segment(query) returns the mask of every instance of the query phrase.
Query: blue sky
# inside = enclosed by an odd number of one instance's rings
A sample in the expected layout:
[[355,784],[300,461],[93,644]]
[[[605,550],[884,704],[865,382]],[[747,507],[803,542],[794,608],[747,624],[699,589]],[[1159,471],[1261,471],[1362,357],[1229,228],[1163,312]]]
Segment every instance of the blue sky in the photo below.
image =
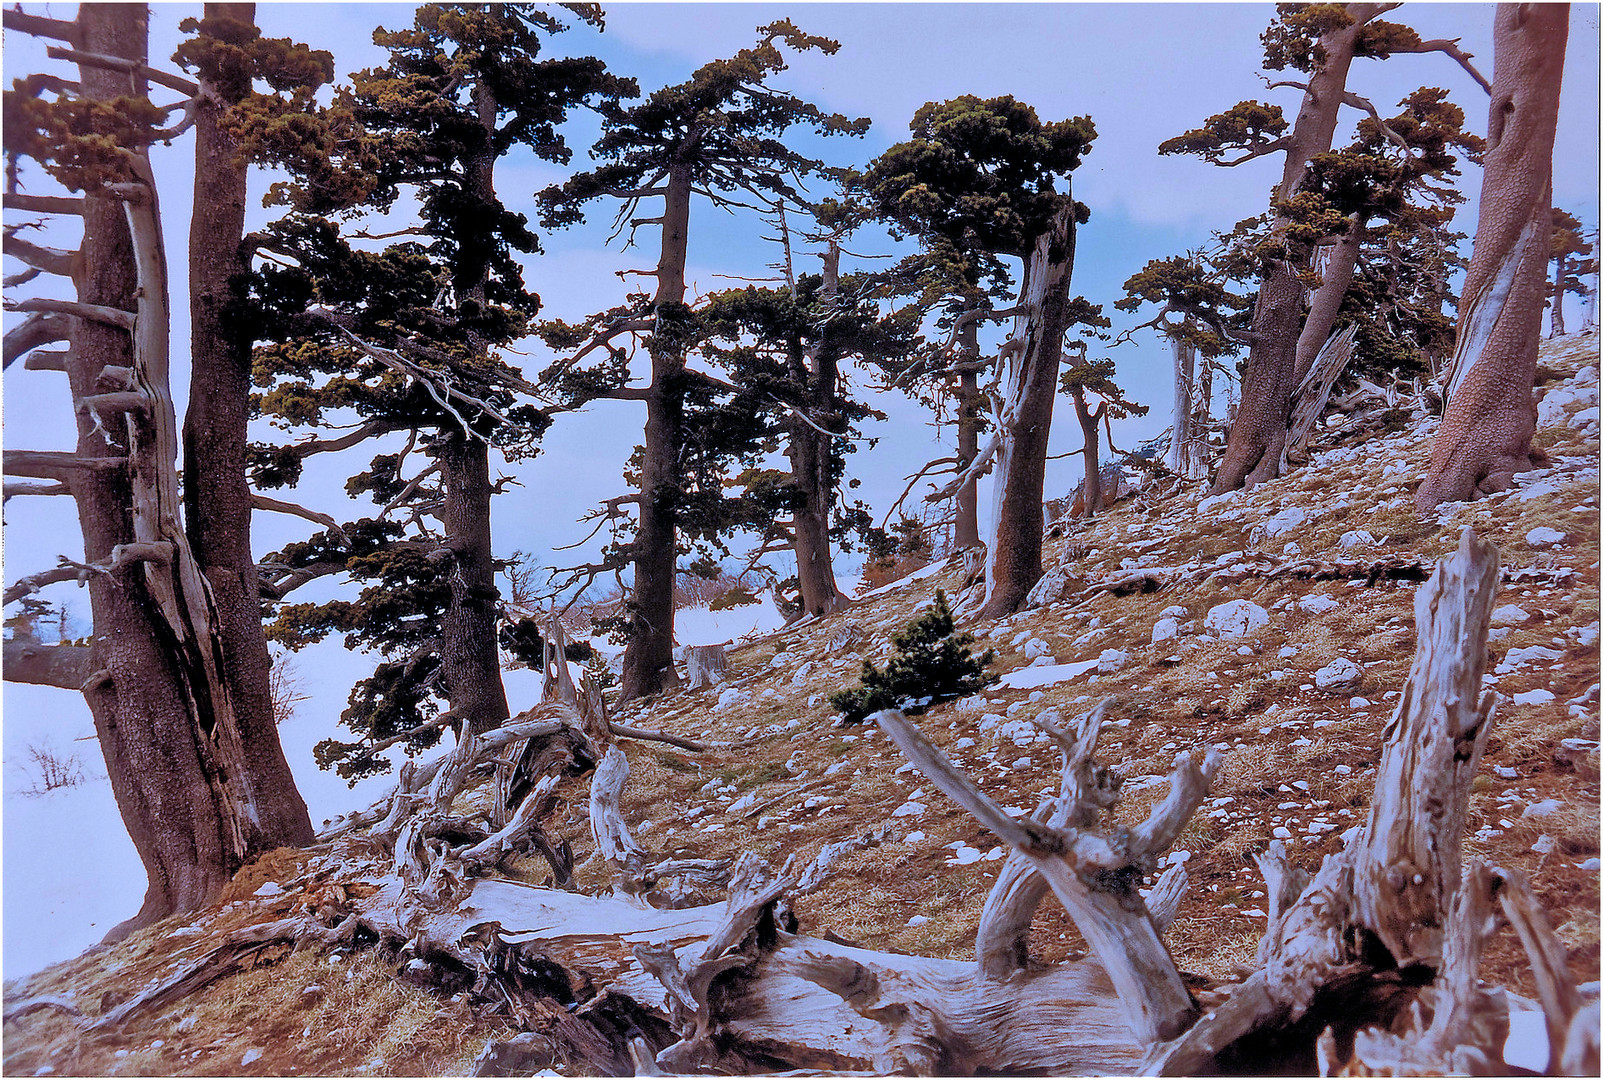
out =
[[[1246,97],[1273,101],[1294,112],[1299,92],[1263,86],[1258,36],[1273,15],[1269,4],[660,4],[611,5],[604,34],[580,27],[552,40],[552,51],[598,55],[646,89],[684,79],[696,65],[752,43],[755,27],[783,16],[842,43],[837,56],[803,55],[775,83],[830,109],[873,119],[864,139],[813,140],[808,147],[835,164],[861,164],[903,136],[918,105],[963,94],[1015,94],[1048,119],[1089,113],[1098,128],[1098,139],[1074,178],[1075,195],[1093,210],[1079,237],[1075,290],[1106,307],[1117,328],[1140,320],[1111,311],[1125,278],[1149,260],[1200,246],[1212,231],[1262,211],[1281,167],[1275,157],[1230,170],[1156,154],[1156,144]],[[549,551],[585,534],[575,520],[598,499],[622,491],[620,471],[644,420],[636,403],[598,403],[581,414],[561,417],[537,459],[509,468],[523,484],[496,502],[496,549],[533,551],[550,566],[572,556]],[[545,254],[528,260],[528,281],[544,298],[546,314],[573,319],[617,302],[625,290],[614,271],[649,263],[654,234],[643,228],[635,251],[603,246],[611,211],[598,206],[594,223],[548,234]],[[1555,200],[1590,223],[1597,221],[1597,6],[1574,6],[1555,177]],[[379,60],[371,29],[410,23],[408,4],[261,4],[257,15],[267,34],[293,36],[334,52],[341,75]],[[910,472],[940,451],[921,410],[887,394],[874,401],[890,418],[865,430],[880,442],[851,461],[861,497],[878,509],[889,504]],[[692,210],[690,280],[701,292],[729,286],[726,276],[761,276],[775,254],[756,222],[699,205]],[[1386,110],[1418,85],[1443,85],[1466,110],[1472,130],[1484,131],[1487,98],[1458,66],[1440,53],[1355,63],[1349,86]],[[6,446],[63,449],[70,446],[70,409],[59,376],[19,370],[5,380]],[[6,580],[78,553],[73,514],[66,500],[32,500],[8,508]],[[1125,388],[1153,412],[1118,429],[1120,446],[1157,433],[1166,426],[1170,381],[1167,352],[1147,333],[1113,351]],[[1457,37],[1491,74],[1491,5],[1413,4],[1391,14],[1430,37]],[[191,145],[183,140],[157,155],[170,251],[185,250]],[[295,498],[347,519],[372,508],[343,502],[342,479],[366,463],[362,459],[316,461]],[[532,212],[532,194],[567,171],[515,157],[500,166],[497,185],[505,203]],[[153,57],[170,56],[182,20],[199,5],[159,4],[153,8]],[[257,546],[262,553],[307,533],[304,521],[263,514],[257,516]],[[186,329],[181,262],[174,265],[176,391],[182,401]],[[1077,458],[1052,464],[1047,495],[1062,494],[1079,479]],[[28,41],[7,34],[7,67],[25,71],[39,55]],[[1079,445],[1071,412],[1060,402],[1052,452]],[[1457,227],[1473,234],[1479,171],[1469,166],[1461,183],[1470,198]],[[581,162],[596,124],[583,118],[568,130]],[[887,238],[867,235],[853,243],[857,251],[896,251]],[[532,341],[523,366],[533,374],[553,357]]]

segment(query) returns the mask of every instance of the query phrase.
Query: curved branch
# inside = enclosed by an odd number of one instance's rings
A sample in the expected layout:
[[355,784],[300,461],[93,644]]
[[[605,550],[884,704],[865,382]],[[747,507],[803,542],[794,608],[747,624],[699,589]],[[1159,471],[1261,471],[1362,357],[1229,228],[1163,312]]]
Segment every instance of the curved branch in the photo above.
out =
[[262,494],[253,492],[250,497],[252,507],[256,509],[296,516],[322,525],[347,547],[351,546],[351,540],[336,520],[330,516],[293,503],[275,499]]

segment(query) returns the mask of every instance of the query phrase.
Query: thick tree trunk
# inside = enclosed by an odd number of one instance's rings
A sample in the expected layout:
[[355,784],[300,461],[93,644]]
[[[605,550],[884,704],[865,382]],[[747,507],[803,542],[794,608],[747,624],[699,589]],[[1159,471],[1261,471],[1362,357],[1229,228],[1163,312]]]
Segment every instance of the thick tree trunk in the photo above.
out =
[[464,724],[461,730],[480,734],[497,726],[510,715],[501,677],[497,640],[496,588],[491,543],[489,448],[484,440],[457,430],[443,435],[439,459],[445,496],[442,517],[451,556],[449,567],[451,586],[449,602],[441,624],[442,669],[451,708]]
[[[251,851],[311,843],[313,833],[310,818],[283,753],[273,713],[270,686],[271,661],[263,631],[257,570],[251,547],[251,495],[246,478],[245,455],[251,391],[251,344],[241,313],[239,283],[250,268],[243,246],[247,171],[237,142],[219,124],[219,113],[234,103],[230,97],[249,85],[248,71],[229,73],[241,87],[206,87],[218,97],[203,98],[196,115],[196,170],[189,246],[191,338],[191,380],[183,437],[185,528],[198,565],[211,587],[223,657],[221,672],[231,697],[242,755],[235,767],[240,785],[254,809],[255,833],[248,838]],[[254,3],[205,5],[205,18],[254,24]]]
[[675,680],[673,665],[674,582],[677,563],[677,511],[682,481],[678,457],[684,441],[683,384],[686,357],[679,333],[684,321],[685,266],[693,175],[688,165],[677,165],[670,170],[663,217],[661,254],[656,272],[658,285],[654,301],[657,326],[648,342],[653,376],[648,395],[637,531],[632,545],[634,574],[628,608],[630,624],[629,639],[623,654],[619,704],[657,692]]
[[[802,505],[795,510],[793,520],[793,551],[796,558],[803,612],[823,617],[849,602],[838,586],[834,575],[829,534],[831,509],[834,499],[835,438],[813,426],[827,428],[839,419],[839,404],[836,398],[838,371],[836,357],[821,345],[814,345],[807,367],[795,373],[809,381],[805,407],[806,416],[791,419],[789,442],[793,479],[802,496]],[[840,247],[831,239],[824,258],[822,298],[827,308],[833,305],[838,292]]]
[[[980,390],[977,371],[964,371],[959,374],[956,388],[957,410],[957,454],[956,473],[961,474],[968,469],[978,452],[984,398]],[[955,498],[954,549],[963,550],[980,545],[978,518],[978,476],[972,478],[959,489]],[[960,355],[965,362],[972,363],[978,360],[978,322],[971,321],[962,328]]]
[[[1284,447],[1291,395],[1297,384],[1296,361],[1304,291],[1298,275],[1308,262],[1307,247],[1287,241],[1286,256],[1267,260],[1253,316],[1253,339],[1242,384],[1240,405],[1212,491],[1216,493],[1250,486],[1276,476]],[[1281,208],[1299,192],[1312,157],[1330,150],[1361,23],[1357,23],[1325,34],[1319,41],[1325,61],[1312,73],[1286,149],[1284,174],[1273,199],[1274,232],[1283,238],[1289,222]],[[1376,5],[1348,5],[1369,8]]]
[[[457,427],[442,431],[438,458],[444,501],[441,517],[451,555],[447,568],[451,594],[440,626],[442,671],[451,711],[457,715],[461,737],[481,734],[501,724],[510,715],[501,676],[498,646],[495,571],[492,547],[489,445],[485,438]],[[484,214],[499,208],[494,184],[495,150],[494,141],[498,112],[494,91],[482,78],[474,83],[473,95],[482,143],[465,161],[468,198]],[[459,298],[485,302],[492,248],[479,229],[462,228],[463,241],[453,268]]]
[[1513,474],[1532,467],[1531,439],[1535,428],[1532,394],[1550,249],[1552,157],[1568,26],[1568,5],[1503,5],[1498,6],[1494,27],[1495,65],[1482,197],[1475,243],[1460,302],[1459,330],[1446,393],[1446,409],[1433,445],[1429,473],[1415,495],[1419,510],[1509,488]]
[[[85,687],[115,799],[149,879],[140,913],[111,932],[110,938],[212,900],[245,858],[259,815],[237,786],[241,778],[229,765],[239,760],[239,732],[234,728],[229,689],[219,676],[209,596],[178,527],[175,466],[177,434],[166,370],[166,288],[153,188],[137,183],[121,198],[100,190],[86,193],[79,301],[137,313],[134,334],[93,320],[79,319],[66,367],[78,419],[77,455],[84,458],[129,457],[125,470],[82,470],[73,480],[87,562],[116,566],[110,573],[89,575],[96,671]],[[146,7],[132,4],[83,5],[78,17],[83,50],[145,62],[148,33]],[[83,64],[80,77],[85,97],[109,100],[130,94],[129,74]],[[84,402],[107,390],[108,379],[143,396],[145,405],[126,414],[97,417]],[[120,545],[167,553],[167,561],[114,560]],[[149,178],[147,161],[138,153],[136,168]]]
[[994,620],[1016,612],[1040,577],[1045,467],[1064,336],[1069,324],[1068,306],[1075,246],[1074,203],[1068,194],[1046,232],[1037,237],[1025,274],[1020,305],[1025,313],[1017,316],[1006,371],[993,492],[992,534],[987,548],[986,595],[981,617]]
[[1365,233],[1364,227],[1355,215],[1349,222],[1348,230],[1331,247],[1321,271],[1321,283],[1312,295],[1308,314],[1297,342],[1295,372],[1295,385],[1301,386],[1319,353],[1331,335],[1346,294],[1350,286]]

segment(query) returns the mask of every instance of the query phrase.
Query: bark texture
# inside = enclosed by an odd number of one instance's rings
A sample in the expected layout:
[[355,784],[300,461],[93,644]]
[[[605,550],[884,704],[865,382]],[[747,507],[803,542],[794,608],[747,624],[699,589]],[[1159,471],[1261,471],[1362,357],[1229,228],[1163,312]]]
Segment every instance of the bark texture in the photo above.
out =
[[[793,551],[796,558],[803,613],[818,616],[828,615],[850,601],[839,588],[834,574],[829,532],[835,493],[832,467],[836,458],[830,426],[841,422],[836,390],[839,377],[837,356],[821,345],[813,345],[804,367],[793,374],[808,385],[804,415],[791,417],[788,445],[793,479],[803,499],[792,515]],[[828,310],[837,299],[841,250],[837,241],[831,239],[824,255],[822,298]]]
[[1212,490],[1216,493],[1246,487],[1277,476],[1285,442],[1291,395],[1297,384],[1296,365],[1304,290],[1297,273],[1307,265],[1309,253],[1305,245],[1294,243],[1284,236],[1290,222],[1281,208],[1299,192],[1312,157],[1330,151],[1348,75],[1365,19],[1373,18],[1383,5],[1353,4],[1346,7],[1355,18],[1350,25],[1326,33],[1318,41],[1324,60],[1308,78],[1305,95],[1284,150],[1284,171],[1273,198],[1274,233],[1284,241],[1284,251],[1266,259],[1252,322],[1253,338],[1241,388],[1240,404]]
[[[167,285],[157,209],[147,159],[136,150],[132,166],[139,181],[86,192],[81,267],[76,283],[79,302],[129,314],[120,326],[98,318],[77,318],[65,364],[78,422],[77,459],[125,463],[95,469],[69,466],[84,540],[85,561],[108,571],[89,574],[95,672],[84,686],[114,794],[150,882],[139,914],[110,933],[109,938],[212,900],[251,851],[282,840],[265,833],[251,786],[232,692],[219,666],[224,656],[217,609],[179,522],[176,464],[178,435],[167,371]],[[84,5],[76,22],[84,51],[145,62],[148,14],[141,4]],[[86,97],[112,99],[130,93],[130,75],[85,63],[79,77]],[[126,393],[116,410],[99,411],[95,399],[110,388]]]
[[1069,324],[1069,301],[1075,242],[1074,203],[1067,194],[1047,230],[1037,237],[1021,289],[1021,314],[1017,316],[1006,362],[996,455],[991,539],[987,547],[986,592],[981,618],[997,619],[1018,611],[1042,572],[1041,555],[1045,465],[1064,337]]
[[[954,470],[960,475],[966,472],[978,453],[984,399],[979,387],[978,371],[968,370],[959,374],[956,387],[957,413],[957,458]],[[954,548],[961,551],[981,544],[978,520],[978,476],[968,479],[955,496]],[[978,322],[970,321],[962,330],[960,355],[966,363],[977,363],[979,355]]]
[[1473,254],[1462,292],[1458,335],[1448,381],[1444,419],[1433,443],[1429,473],[1414,496],[1421,511],[1509,488],[1514,474],[1533,467],[1531,440],[1536,425],[1532,393],[1546,289],[1546,267],[1550,252],[1552,156],[1568,27],[1568,5],[1501,4],[1494,22],[1494,75],[1482,197]]
[[496,588],[491,543],[491,484],[489,474],[489,446],[484,440],[458,430],[443,434],[440,461],[445,497],[442,515],[452,559],[450,600],[441,623],[441,659],[451,710],[457,714],[463,729],[478,735],[500,725],[510,714],[501,677],[497,640]]
[[662,237],[654,302],[656,327],[647,344],[652,366],[652,382],[646,393],[647,414],[637,530],[632,545],[634,576],[629,602],[630,636],[623,655],[619,704],[655,693],[674,682],[673,661],[674,584],[677,562],[677,509],[682,483],[679,455],[684,439],[684,409],[685,347],[676,333],[683,321],[687,244],[693,173],[688,163],[670,168],[662,224]]
[[[257,810],[256,850],[310,843],[314,831],[284,755],[273,714],[270,686],[271,661],[262,624],[259,581],[251,544],[252,497],[246,479],[246,447],[251,388],[251,342],[240,310],[240,283],[251,267],[243,245],[247,170],[238,143],[219,122],[221,112],[236,102],[250,84],[242,57],[236,71],[224,72],[225,85],[204,85],[196,114],[196,165],[189,245],[191,380],[183,434],[185,528],[199,568],[209,584],[217,615],[216,632],[223,650],[222,668],[240,733],[239,779]],[[254,3],[206,4],[205,18],[254,25]]]

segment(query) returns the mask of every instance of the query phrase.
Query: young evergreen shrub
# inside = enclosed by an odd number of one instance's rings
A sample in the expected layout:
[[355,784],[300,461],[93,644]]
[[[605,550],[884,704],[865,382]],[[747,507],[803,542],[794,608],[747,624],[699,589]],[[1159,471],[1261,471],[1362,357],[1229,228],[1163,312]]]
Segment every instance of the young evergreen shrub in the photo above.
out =
[[969,633],[954,633],[955,622],[943,591],[937,590],[933,603],[923,614],[891,637],[895,651],[883,672],[865,658],[859,686],[830,695],[829,704],[843,714],[845,724],[857,724],[878,710],[894,708],[917,715],[936,702],[954,699],[976,692],[1000,677],[985,670],[996,656],[991,650],[976,658],[969,649],[975,638]]

